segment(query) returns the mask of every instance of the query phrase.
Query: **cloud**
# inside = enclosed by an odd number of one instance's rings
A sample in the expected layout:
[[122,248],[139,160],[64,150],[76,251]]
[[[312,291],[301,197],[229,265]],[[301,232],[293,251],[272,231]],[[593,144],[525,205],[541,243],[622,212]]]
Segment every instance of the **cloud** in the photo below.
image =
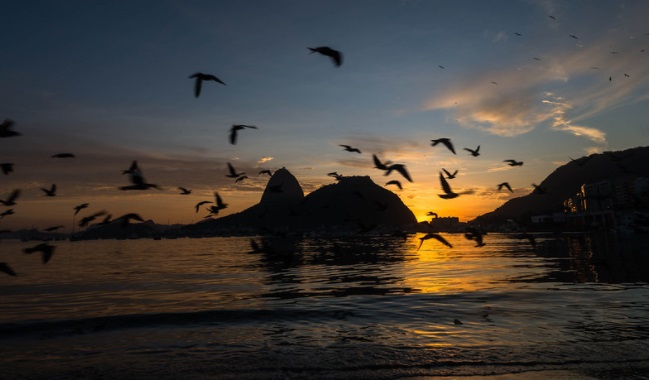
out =
[[572,108],[570,104],[559,97],[554,97],[554,94],[548,93],[547,95],[553,100],[543,100],[544,103],[550,106],[553,117],[553,121],[551,125],[551,129],[570,133],[576,136],[582,136],[597,143],[602,144],[606,144],[606,133],[595,128],[573,124],[572,121],[566,118],[566,111]]
[[272,160],[273,160],[273,157],[263,157],[256,162],[259,164],[263,164]]

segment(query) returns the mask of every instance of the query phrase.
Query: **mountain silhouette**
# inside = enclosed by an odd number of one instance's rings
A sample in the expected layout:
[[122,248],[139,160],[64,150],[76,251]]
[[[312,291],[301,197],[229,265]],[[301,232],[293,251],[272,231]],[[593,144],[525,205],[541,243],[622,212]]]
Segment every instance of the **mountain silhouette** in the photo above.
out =
[[535,214],[561,212],[563,201],[578,193],[583,185],[606,180],[617,181],[631,180],[637,178],[648,178],[649,169],[648,162],[648,147],[638,147],[620,151],[595,154],[577,159],[559,167],[537,186],[547,189],[544,194],[535,194],[531,185],[531,194],[522,197],[511,199],[493,211],[482,215],[470,222],[482,224],[504,223],[508,218],[527,224],[529,217]]

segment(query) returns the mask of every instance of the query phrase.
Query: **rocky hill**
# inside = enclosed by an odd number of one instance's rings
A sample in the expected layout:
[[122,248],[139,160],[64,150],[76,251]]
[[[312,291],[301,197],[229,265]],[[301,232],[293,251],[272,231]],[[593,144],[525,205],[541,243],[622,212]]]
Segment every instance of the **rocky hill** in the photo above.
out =
[[618,181],[636,178],[648,178],[649,169],[648,162],[648,147],[639,147],[622,151],[594,154],[574,160],[558,168],[538,185],[546,191],[542,195],[534,192],[526,196],[512,199],[492,212],[480,216],[469,223],[485,224],[500,223],[508,219],[525,222],[528,217],[533,214],[558,212],[562,210],[562,202],[578,192],[582,185],[607,180]]

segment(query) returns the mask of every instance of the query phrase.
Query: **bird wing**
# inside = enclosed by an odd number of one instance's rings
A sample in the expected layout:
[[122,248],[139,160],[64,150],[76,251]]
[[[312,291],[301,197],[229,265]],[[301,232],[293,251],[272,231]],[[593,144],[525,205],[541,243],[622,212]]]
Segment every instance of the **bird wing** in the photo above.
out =
[[216,191],[215,193],[215,197],[217,206],[219,207],[223,207],[225,206],[222,200],[222,199]]
[[201,91],[202,81],[199,76],[196,75],[198,74],[193,75],[197,78],[195,80],[194,93],[195,97],[199,97]]
[[213,75],[209,75],[205,77],[207,78],[205,79],[213,80],[221,84],[226,85],[224,82],[217,77]]
[[20,194],[20,190],[18,189],[17,189],[13,191],[8,198],[7,197],[6,203],[11,203],[15,201]]
[[447,171],[446,169],[442,168],[442,172],[443,170],[447,176],[448,177],[452,177],[452,174]]
[[446,140],[442,140],[443,144],[454,154],[456,154],[454,147],[450,140],[444,139]]
[[234,167],[229,163],[227,163],[229,171],[231,175],[236,175],[236,172]]
[[384,170],[388,170],[387,169],[386,165],[381,162],[376,155],[373,154],[373,160],[376,168]]
[[445,193],[449,194],[453,193],[448,183],[444,177],[442,173],[439,173],[439,176],[442,188]]
[[237,134],[237,129],[233,127],[230,131],[230,137],[229,135],[230,141],[230,143],[234,145],[236,144]]

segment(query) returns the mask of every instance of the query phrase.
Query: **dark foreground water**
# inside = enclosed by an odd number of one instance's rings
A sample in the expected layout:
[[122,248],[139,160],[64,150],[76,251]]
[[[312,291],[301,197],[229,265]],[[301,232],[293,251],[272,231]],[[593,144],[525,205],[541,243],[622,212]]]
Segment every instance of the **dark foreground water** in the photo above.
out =
[[57,250],[49,263],[43,264],[38,256],[21,253],[36,242],[0,241],[0,261],[9,263],[19,275],[12,277],[0,273],[0,378],[158,378],[271,379],[318,378],[330,379],[457,378],[523,378],[648,379],[648,237],[636,238],[608,236],[537,236],[537,247],[514,235],[488,234],[485,247],[476,247],[461,234],[443,234],[454,247],[449,249],[433,239],[425,241],[420,250],[420,234],[403,238],[388,236],[267,237],[267,242],[275,253],[251,253],[250,238],[54,242]]

